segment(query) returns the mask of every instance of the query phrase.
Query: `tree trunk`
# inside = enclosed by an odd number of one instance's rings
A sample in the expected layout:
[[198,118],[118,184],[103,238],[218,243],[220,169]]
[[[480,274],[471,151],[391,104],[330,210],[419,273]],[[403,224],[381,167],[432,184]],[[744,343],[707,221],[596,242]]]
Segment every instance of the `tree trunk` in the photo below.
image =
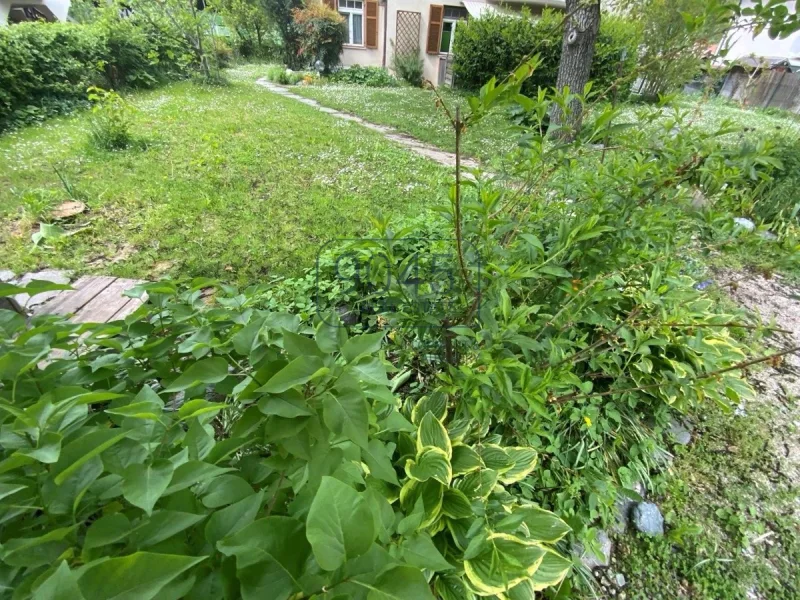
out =
[[[594,51],[600,23],[600,0],[566,0],[567,17],[565,25],[556,88],[561,91],[568,85],[570,92],[581,94],[589,78]],[[559,138],[573,140],[580,127],[582,115],[582,107],[580,101],[576,100],[569,105],[571,109],[566,116],[557,106],[553,112],[551,122],[556,125],[564,125],[565,129],[559,131]]]

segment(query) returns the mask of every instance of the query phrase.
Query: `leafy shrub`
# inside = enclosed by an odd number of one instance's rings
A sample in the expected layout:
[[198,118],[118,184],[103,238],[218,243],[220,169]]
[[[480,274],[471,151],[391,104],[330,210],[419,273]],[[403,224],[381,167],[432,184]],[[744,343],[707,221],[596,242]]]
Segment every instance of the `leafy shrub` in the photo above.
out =
[[41,119],[52,114],[62,113],[85,103],[87,88],[93,85],[118,89],[126,86],[149,87],[168,78],[183,75],[188,65],[185,48],[154,26],[140,21],[105,15],[103,19],[88,25],[36,22],[0,29],[0,130],[16,125]]
[[133,138],[131,132],[131,107],[121,96],[112,90],[106,90],[96,87],[90,87],[88,91],[89,100],[93,103],[90,130],[90,140],[95,147],[104,150],[118,150],[127,148],[132,144]]
[[308,82],[313,81],[316,75],[310,72],[294,71],[281,65],[270,65],[267,69],[266,78],[270,81],[283,85],[295,85],[301,82]]
[[344,18],[337,12],[321,2],[311,2],[304,8],[293,9],[293,20],[300,44],[300,55],[308,65],[312,65],[317,61],[321,61],[323,65],[323,72],[327,73],[339,63],[342,48],[347,38],[347,31]]
[[400,79],[416,87],[422,87],[423,81],[424,64],[421,56],[417,53],[413,53],[399,54],[395,53],[393,57],[392,68]]
[[[516,67],[524,57],[532,53],[540,55],[542,62],[523,89],[529,91],[541,87],[554,87],[556,83],[563,35],[562,14],[546,9],[540,18],[532,18],[529,13],[523,13],[522,17],[491,14],[459,24],[454,41],[454,59],[453,68],[458,85],[468,88],[477,88],[493,77],[503,78]],[[621,18],[603,15],[597,41],[590,79],[595,82],[595,88],[605,89],[619,77],[630,77],[636,65],[638,38],[636,25]],[[628,86],[621,86],[620,93],[627,93]],[[622,58],[623,49],[627,53],[624,62]]]
[[365,67],[357,65],[354,65],[349,67],[341,69],[332,74],[329,79],[331,82],[361,85],[368,87],[393,87],[397,85],[397,81],[385,68],[370,66]]
[[[132,295],[149,294],[148,303],[122,322],[111,324],[73,324],[52,316],[26,319],[2,310],[0,384],[10,393],[0,400],[5,511],[0,561],[8,571],[7,583],[19,598],[47,596],[56,588],[74,598],[122,597],[198,597],[223,588],[234,597],[403,597],[425,599],[497,594],[512,588],[527,596],[560,582],[572,564],[552,548],[570,529],[555,515],[525,500],[517,483],[537,467],[537,454],[524,445],[504,448],[495,436],[489,438],[467,409],[438,393],[404,400],[395,395],[382,354],[383,332],[350,337],[343,328],[321,322],[311,327],[295,315],[260,310],[257,290],[235,290],[202,280],[180,289],[167,281],[135,287]],[[211,284],[216,292],[205,301],[199,292]],[[7,295],[25,289],[5,285],[0,293]]]

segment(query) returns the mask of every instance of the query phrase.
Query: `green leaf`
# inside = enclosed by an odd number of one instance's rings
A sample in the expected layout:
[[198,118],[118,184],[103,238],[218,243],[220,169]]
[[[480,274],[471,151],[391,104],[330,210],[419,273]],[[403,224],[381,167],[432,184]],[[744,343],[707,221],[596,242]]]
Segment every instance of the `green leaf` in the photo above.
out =
[[204,399],[195,399],[184,403],[178,410],[178,416],[180,420],[186,420],[207,414],[214,414],[227,407],[224,402],[210,402]]
[[315,340],[322,351],[329,354],[336,352],[346,343],[347,337],[347,331],[340,323],[338,315],[326,315],[316,328],[315,336]]
[[236,556],[237,564],[237,573],[243,600],[286,600],[301,588],[298,582],[310,553],[310,547],[305,535],[303,523],[295,519],[281,516],[273,516],[258,520],[218,543],[217,547],[221,553],[227,556]]
[[399,566],[386,571],[378,577],[374,584],[368,586],[370,590],[366,600],[435,600],[435,599],[425,578],[419,569],[408,566]]
[[311,356],[317,356],[323,359],[326,355],[319,347],[317,343],[314,339],[283,329],[283,342],[284,348],[288,355],[292,357]]
[[33,538],[16,538],[5,541],[0,550],[0,560],[12,567],[22,567],[33,568],[51,563],[56,560],[70,544],[64,539],[71,535],[78,526],[74,526],[53,529],[41,536]]
[[168,459],[161,459],[148,466],[138,463],[133,464],[127,467],[124,474],[123,489],[123,497],[133,505],[140,508],[150,515],[154,506],[168,488],[173,475],[174,466]]
[[[540,565],[533,575],[531,581],[531,586],[534,591],[540,591],[548,587],[555,586],[559,584],[566,576],[572,566],[572,562],[559,554],[549,549],[545,549],[546,552]],[[521,596],[518,600],[522,600]]]
[[124,514],[120,513],[113,513],[115,514],[106,515],[93,522],[87,531],[83,547],[84,552],[91,549],[101,547],[118,542],[126,538],[130,532],[131,526],[130,522]]
[[131,544],[134,548],[139,549],[154,546],[180,532],[192,527],[204,519],[206,515],[169,510],[158,510],[151,515],[149,519],[137,526],[131,533]]
[[169,486],[162,496],[167,496],[181,490],[196,484],[207,481],[233,470],[232,468],[224,468],[205,462],[197,460],[191,460],[177,466]]
[[79,589],[76,575],[70,571],[67,561],[63,560],[53,574],[44,581],[41,584],[32,595],[33,600],[84,600],[84,596]]
[[375,538],[374,521],[366,499],[351,487],[331,477],[322,477],[321,484],[311,505],[307,521],[307,537],[317,561],[322,568],[328,571],[336,570],[348,560],[366,553]]
[[206,559],[206,557],[198,557],[140,552],[131,555],[117,558],[104,558],[87,565],[79,571],[78,584],[83,594],[90,600],[152,600],[161,589],[180,575]]
[[412,421],[415,425],[419,425],[423,417],[430,411],[439,421],[443,421],[447,414],[447,396],[443,393],[437,390],[431,394],[422,397],[412,410]]
[[274,415],[286,418],[293,418],[301,416],[311,416],[315,414],[308,406],[305,400],[300,393],[295,396],[291,395],[291,391],[287,391],[280,397],[268,395],[263,397],[258,403],[258,408],[264,415]]
[[512,467],[501,474],[500,481],[504,484],[508,485],[521,481],[531,473],[537,465],[538,459],[538,454],[533,448],[521,447],[507,447],[502,448],[513,463]]
[[170,393],[184,390],[202,384],[219,383],[228,376],[228,364],[226,360],[219,357],[198,361],[187,368],[183,373],[164,389],[164,392]]
[[422,452],[426,447],[433,446],[443,450],[448,460],[452,459],[452,445],[446,430],[440,421],[435,417],[433,413],[427,412],[423,417],[419,425],[416,443],[418,454]]
[[401,413],[395,410],[386,418],[379,422],[379,424],[381,431],[396,432],[415,432],[416,430],[413,424],[406,419]]
[[83,435],[63,448],[58,461],[50,471],[56,484],[60,485],[78,469],[84,464],[91,459],[125,438],[130,432],[118,429],[99,429]]
[[537,506],[530,506],[518,507],[513,510],[514,514],[521,514],[528,529],[530,538],[541,542],[554,543],[562,539],[572,529],[563,520],[553,513]]
[[442,513],[447,516],[454,519],[466,519],[474,516],[474,512],[472,508],[469,500],[464,493],[454,488],[444,489],[442,504]]
[[205,527],[205,538],[213,547],[220,540],[235,533],[253,522],[262,506],[265,489],[260,491],[223,509],[214,512]]
[[465,494],[469,498],[485,498],[489,496],[497,482],[498,473],[490,469],[481,469],[467,474],[461,479],[456,481],[454,486]]
[[451,463],[454,476],[465,474],[485,467],[485,466],[479,455],[471,447],[464,445],[458,445],[453,447],[453,451]]
[[382,362],[377,358],[373,357],[363,357],[356,362],[350,363],[347,368],[347,372],[361,382],[368,384],[383,386],[387,387],[391,386],[386,373],[386,368]]
[[447,576],[438,576],[435,581],[434,585],[434,589],[438,597],[442,600],[474,600],[475,596],[466,586],[462,578],[452,575]]
[[545,274],[555,276],[555,277],[566,278],[572,277],[572,274],[567,270],[562,267],[554,265],[545,265],[538,267],[537,271]]
[[344,344],[341,350],[342,355],[348,363],[352,362],[361,356],[367,354],[371,355],[377,353],[380,349],[386,333],[382,331],[374,333],[365,334],[348,339]]
[[38,443],[36,448],[23,448],[18,450],[17,453],[31,458],[45,464],[52,464],[57,462],[60,456],[61,448],[62,436],[56,432],[50,431],[45,431],[39,438]]
[[406,473],[411,479],[422,482],[433,479],[447,486],[449,485],[452,478],[452,470],[445,451],[440,448],[434,446],[430,446],[423,449],[418,455],[416,461],[408,460],[405,467]]
[[426,533],[418,533],[403,541],[400,547],[405,562],[420,569],[426,569],[434,571],[445,571],[455,568],[449,563],[445,559],[434,544],[430,536]]
[[25,286],[19,286],[8,283],[0,283],[0,298],[4,297],[13,296],[19,294],[27,294],[32,297],[45,292],[51,291],[74,290],[69,284],[59,284],[44,280],[33,280]]
[[332,392],[326,393],[323,399],[323,419],[327,427],[336,435],[343,435],[354,442],[362,448],[368,449],[369,411],[368,405],[360,389],[349,387],[337,387]]
[[486,467],[496,471],[502,473],[510,469],[514,464],[502,447],[491,444],[483,444],[476,447],[476,449]]
[[507,534],[494,533],[489,535],[477,556],[464,560],[465,573],[474,588],[480,595],[493,595],[502,594],[533,575],[543,559],[546,550],[535,542],[523,540]]
[[318,371],[324,367],[323,362],[319,357],[313,356],[301,356],[293,360],[269,379],[264,385],[260,387],[257,391],[271,393],[281,393],[293,387],[307,383],[313,376]]
[[0,483],[0,500],[6,497],[14,494],[22,490],[27,489],[27,486],[22,484],[14,484]]
[[395,485],[400,485],[395,471],[391,461],[391,457],[384,443],[376,439],[370,440],[367,448],[362,450],[362,458],[369,468],[370,472],[374,477]]
[[218,508],[244,499],[253,494],[253,488],[246,480],[237,475],[227,474],[219,477],[212,481],[208,487],[207,493],[202,497],[202,504],[208,508]]

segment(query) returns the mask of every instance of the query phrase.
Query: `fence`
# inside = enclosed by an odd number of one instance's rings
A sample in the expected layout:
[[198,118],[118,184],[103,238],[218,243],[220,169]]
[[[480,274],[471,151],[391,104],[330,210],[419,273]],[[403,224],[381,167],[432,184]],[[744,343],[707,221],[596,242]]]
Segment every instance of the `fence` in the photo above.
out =
[[773,107],[800,113],[800,75],[787,70],[778,69],[768,70],[761,69],[752,74],[741,68],[736,68],[727,75],[719,95],[736,100],[747,106],[766,108]]

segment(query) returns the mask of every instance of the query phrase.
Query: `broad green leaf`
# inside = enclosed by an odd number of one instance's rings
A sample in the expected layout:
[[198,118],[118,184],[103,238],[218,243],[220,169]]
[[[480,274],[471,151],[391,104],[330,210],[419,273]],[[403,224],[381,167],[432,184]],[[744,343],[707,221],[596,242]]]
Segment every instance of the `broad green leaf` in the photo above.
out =
[[230,468],[224,468],[205,462],[197,460],[191,460],[177,466],[169,486],[162,496],[167,496],[181,490],[196,484],[207,481],[233,470]]
[[392,464],[390,455],[385,444],[376,438],[369,441],[367,448],[362,450],[362,458],[367,465],[372,475],[377,478],[395,485],[399,485],[396,473]]
[[22,490],[27,489],[27,486],[23,484],[14,484],[0,483],[0,500],[6,497],[14,494]]
[[58,461],[50,471],[56,484],[60,485],[86,462],[125,438],[129,432],[125,430],[115,429],[100,429],[81,436],[74,441],[66,445],[62,450]]
[[222,554],[236,557],[237,565],[237,574],[241,589],[243,600],[285,600],[301,589],[298,582],[310,553],[310,547],[305,535],[303,523],[295,519],[281,516],[271,516],[256,521],[218,543],[217,547]]
[[463,519],[473,517],[474,513],[469,500],[464,493],[457,489],[449,488],[444,490],[442,505],[442,513],[447,516],[454,519]]
[[369,408],[362,392],[358,388],[344,387],[338,387],[326,394],[323,399],[323,418],[327,427],[336,435],[343,435],[363,448],[368,449]]
[[331,477],[322,477],[322,482],[311,505],[306,525],[307,537],[319,565],[327,571],[334,571],[350,559],[359,556],[367,551],[375,538],[374,521],[365,497],[349,486]]
[[465,494],[469,499],[480,498],[487,498],[492,491],[497,482],[497,473],[490,469],[480,469],[482,470],[473,471],[465,475],[459,480],[455,481],[454,486]]
[[371,585],[367,600],[435,600],[435,599],[425,578],[419,569],[408,566],[399,566],[386,571]]
[[521,514],[528,529],[530,538],[541,542],[554,543],[562,539],[571,529],[566,523],[553,513],[537,506],[529,506],[519,507],[514,509],[514,514]]
[[408,477],[417,481],[423,482],[433,478],[448,487],[452,478],[452,470],[447,456],[444,450],[434,446],[430,446],[423,449],[417,457],[416,461],[409,459],[406,463],[405,470]]
[[534,542],[528,541],[506,534],[493,533],[489,535],[477,556],[464,560],[465,572],[470,582],[477,592],[482,595],[495,595],[505,593],[521,582],[528,579],[535,573],[542,561],[546,550]]
[[13,296],[19,294],[27,294],[32,297],[45,292],[51,291],[74,290],[69,284],[59,284],[44,280],[33,280],[25,286],[19,286],[8,283],[0,282],[0,298],[4,297]]
[[174,466],[168,459],[158,459],[153,464],[146,466],[140,463],[130,465],[124,472],[123,496],[130,503],[140,508],[150,515],[154,506],[167,489],[173,476]]
[[504,484],[508,485],[521,481],[531,473],[537,465],[538,459],[537,453],[533,448],[519,447],[505,447],[504,451],[513,462],[513,466],[500,475],[500,481]]
[[274,415],[286,418],[293,418],[301,416],[311,416],[315,413],[308,407],[307,403],[301,394],[291,394],[292,389],[279,396],[266,395],[258,401],[258,408],[260,412],[266,415]]
[[115,514],[106,515],[98,519],[90,525],[87,531],[83,547],[84,552],[91,549],[105,546],[125,539],[130,534],[131,524],[127,517],[121,513],[113,513]]
[[379,422],[380,431],[399,432],[403,431],[406,432],[415,432],[416,430],[412,423],[405,418],[400,412],[394,410],[389,416]]
[[190,366],[178,377],[163,390],[168,393],[181,391],[202,384],[219,383],[228,376],[228,364],[226,360],[220,357],[216,357],[198,361]]
[[253,494],[253,488],[247,481],[238,475],[226,474],[219,477],[212,481],[208,487],[207,493],[202,497],[202,504],[208,508],[218,508],[241,500]]
[[572,562],[559,554],[547,548],[541,563],[531,579],[531,584],[534,591],[540,591],[548,587],[555,586],[559,584],[566,576],[572,566]]
[[220,540],[236,532],[252,523],[263,505],[264,489],[246,498],[213,513],[205,527],[205,538],[213,547]]
[[178,416],[180,420],[186,420],[203,415],[216,413],[228,406],[223,402],[210,402],[204,399],[194,399],[183,404],[178,411]]
[[483,444],[475,447],[475,449],[480,456],[486,467],[502,474],[510,469],[514,463],[506,453],[502,447],[491,444]]
[[50,431],[45,431],[39,438],[38,443],[36,448],[21,448],[17,452],[45,464],[52,464],[57,462],[60,456],[61,448],[62,436],[56,432]]
[[131,533],[131,543],[134,548],[141,549],[153,546],[195,525],[207,517],[206,515],[170,510],[157,510],[149,518],[137,526]]
[[284,348],[287,354],[292,357],[311,356],[317,356],[323,359],[326,355],[319,347],[316,341],[312,338],[283,329],[283,342]]
[[435,581],[434,588],[437,596],[443,600],[475,600],[475,595],[467,587],[461,577],[452,575],[446,576],[438,576]]
[[479,455],[471,447],[463,445],[458,445],[453,447],[453,451],[451,463],[454,476],[465,474],[485,467],[485,466]]
[[449,563],[448,563],[436,547],[429,534],[420,532],[404,540],[400,547],[405,562],[420,569],[426,569],[434,571],[446,571],[455,568]]
[[422,499],[425,513],[421,523],[418,527],[423,528],[427,527],[436,521],[440,516],[443,499],[444,486],[439,482],[433,479],[423,482],[419,482],[415,480],[410,480],[405,483],[401,489],[400,494],[400,501],[403,508],[407,513],[416,507],[417,500]]
[[63,560],[53,574],[48,577],[35,591],[32,596],[33,600],[84,600],[84,596],[80,591],[75,573],[71,572],[66,561]]
[[124,557],[100,559],[83,567],[79,572],[78,584],[85,597],[90,600],[153,600],[162,588],[186,571],[208,558],[177,555],[138,552]]
[[412,421],[415,425],[419,425],[425,415],[430,412],[440,421],[444,420],[447,414],[447,396],[443,393],[437,390],[429,395],[422,397],[412,410]]
[[348,339],[341,348],[342,355],[348,363],[352,362],[361,356],[367,354],[371,355],[377,353],[380,349],[386,333],[382,331],[374,333],[364,334]]
[[37,537],[11,539],[6,541],[0,549],[0,560],[12,567],[22,567],[33,568],[54,562],[70,544],[64,539],[73,534],[78,525],[74,525],[70,527],[57,528]]
[[260,387],[257,391],[271,393],[281,393],[293,387],[307,383],[324,365],[321,359],[315,356],[301,356],[293,360],[269,379],[264,385]]
[[452,445],[446,430],[440,421],[435,417],[433,413],[429,412],[425,414],[420,422],[417,435],[416,445],[418,454],[422,452],[427,446],[434,446],[443,450],[449,461],[452,457]]
[[390,383],[387,377],[386,368],[382,362],[377,357],[364,357],[354,362],[349,364],[346,371],[359,381],[368,384],[389,387]]

